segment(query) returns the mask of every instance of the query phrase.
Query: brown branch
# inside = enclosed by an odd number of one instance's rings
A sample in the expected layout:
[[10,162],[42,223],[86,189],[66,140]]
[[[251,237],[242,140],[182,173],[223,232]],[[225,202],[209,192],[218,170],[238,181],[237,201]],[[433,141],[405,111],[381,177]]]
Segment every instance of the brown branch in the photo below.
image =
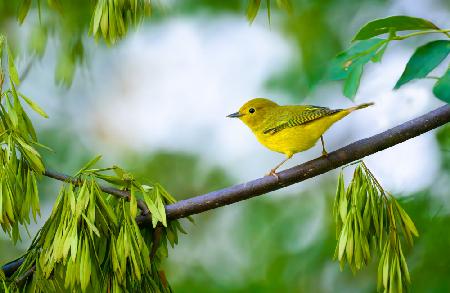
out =
[[[360,140],[328,154],[328,157],[321,157],[278,173],[279,180],[273,176],[268,176],[251,181],[184,200],[166,206],[166,214],[168,219],[174,220],[251,198],[260,195],[297,183],[324,173],[398,144],[450,122],[450,105],[445,105],[433,111],[376,135]],[[61,181],[70,181],[79,184],[77,180],[69,176],[52,171],[46,171],[44,175]],[[104,192],[123,198],[129,198],[129,192],[109,187],[100,186]],[[2,267],[6,275],[10,276],[21,265],[21,258]],[[147,212],[137,217],[136,221],[141,225],[151,224],[151,215]]]
[[36,265],[34,265],[29,269],[22,275],[18,277],[15,281],[15,283],[19,286],[21,286],[36,270]]
[[[66,182],[70,182],[75,185],[80,185],[81,181],[78,179],[65,174],[47,169],[44,173],[45,176],[61,181]],[[130,198],[130,193],[127,191],[108,186],[104,186],[100,185],[100,189],[104,192],[115,196],[119,198],[123,198],[129,200]],[[137,202],[138,207],[141,211],[143,215],[149,214],[149,210],[144,201],[139,199]]]

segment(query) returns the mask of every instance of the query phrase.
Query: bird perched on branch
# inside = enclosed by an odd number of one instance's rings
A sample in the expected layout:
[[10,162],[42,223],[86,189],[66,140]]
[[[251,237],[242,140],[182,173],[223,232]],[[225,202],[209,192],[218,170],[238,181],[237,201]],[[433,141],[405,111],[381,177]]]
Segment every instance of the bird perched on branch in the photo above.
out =
[[267,175],[273,175],[278,178],[276,170],[296,153],[304,151],[313,147],[320,137],[322,145],[322,155],[327,156],[324,144],[323,133],[333,124],[355,110],[361,109],[373,105],[373,103],[367,103],[345,109],[332,109],[309,105],[293,105],[281,106],[271,100],[260,98],[256,98],[247,102],[240,108],[238,112],[228,115],[227,117],[240,119],[249,127],[261,144],[273,151],[285,154],[286,158],[272,169]]

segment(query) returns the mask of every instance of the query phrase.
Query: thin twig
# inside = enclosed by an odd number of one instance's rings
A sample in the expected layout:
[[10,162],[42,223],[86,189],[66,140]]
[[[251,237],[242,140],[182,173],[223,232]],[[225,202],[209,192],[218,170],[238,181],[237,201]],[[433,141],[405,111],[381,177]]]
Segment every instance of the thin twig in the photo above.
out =
[[403,40],[411,37],[428,34],[441,33],[445,34],[446,36],[450,38],[449,31],[450,33],[450,29],[445,29],[441,30],[428,30],[416,32],[408,34],[401,36],[396,36],[391,39],[394,40]]
[[23,284],[36,270],[36,265],[34,264],[33,266],[22,275],[20,277],[16,278],[15,283],[19,286]]
[[[46,169],[44,173],[45,176],[61,181],[65,182],[69,182],[75,185],[79,186],[83,182],[79,179],[56,171]],[[113,187],[100,185],[100,189],[104,192],[115,196],[119,198],[123,198],[129,200],[130,198],[130,193],[127,191],[121,190]],[[139,199],[137,202],[138,207],[142,212],[143,216],[149,214],[149,210],[144,201]]]

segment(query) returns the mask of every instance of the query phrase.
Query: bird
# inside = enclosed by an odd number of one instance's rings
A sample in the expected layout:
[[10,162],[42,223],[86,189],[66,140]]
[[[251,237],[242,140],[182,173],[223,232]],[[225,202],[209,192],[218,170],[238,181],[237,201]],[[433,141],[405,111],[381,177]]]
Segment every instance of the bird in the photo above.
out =
[[323,135],[334,123],[356,110],[365,108],[375,104],[373,103],[366,103],[344,109],[332,109],[325,107],[310,105],[279,105],[271,100],[263,98],[256,98],[246,102],[238,111],[227,116],[230,118],[239,118],[243,123],[247,125],[262,145],[273,151],[284,154],[286,158],[269,171],[266,175],[272,175],[279,179],[279,175],[275,172],[279,168],[295,154],[312,148],[320,138],[322,146],[322,155],[327,157]]

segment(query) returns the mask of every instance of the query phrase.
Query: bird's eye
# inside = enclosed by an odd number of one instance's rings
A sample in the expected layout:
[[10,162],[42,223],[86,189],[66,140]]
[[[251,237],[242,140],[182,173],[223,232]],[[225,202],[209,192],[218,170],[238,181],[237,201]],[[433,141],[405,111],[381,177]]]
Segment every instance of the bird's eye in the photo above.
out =
[[250,108],[249,111],[249,113],[254,113],[255,111],[255,109],[254,108]]

